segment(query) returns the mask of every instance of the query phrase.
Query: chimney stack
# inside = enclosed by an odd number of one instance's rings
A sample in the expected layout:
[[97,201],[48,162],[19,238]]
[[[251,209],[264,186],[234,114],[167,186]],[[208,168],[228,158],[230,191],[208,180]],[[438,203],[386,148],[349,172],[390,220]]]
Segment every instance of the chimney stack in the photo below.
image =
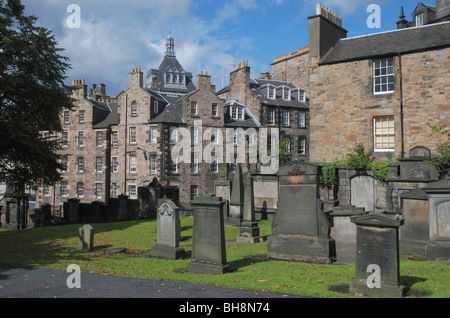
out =
[[316,15],[309,17],[309,38],[310,56],[321,58],[341,39],[347,37],[347,31],[342,28],[342,17],[322,5],[319,2],[316,7]]
[[140,68],[132,68],[131,72],[129,74],[129,87],[143,87],[143,73]]

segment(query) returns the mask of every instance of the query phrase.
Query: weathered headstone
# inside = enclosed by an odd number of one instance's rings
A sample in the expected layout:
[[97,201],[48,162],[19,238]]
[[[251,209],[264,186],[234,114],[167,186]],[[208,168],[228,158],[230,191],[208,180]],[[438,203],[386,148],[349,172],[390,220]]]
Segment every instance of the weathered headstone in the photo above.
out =
[[229,207],[230,208],[229,213],[228,224],[232,226],[240,226],[243,217],[244,197],[244,189],[242,172],[240,164],[237,164],[236,167],[232,184],[232,189]]
[[214,192],[215,196],[220,197],[226,202],[224,206],[224,219],[228,219],[229,215],[229,204],[231,196],[231,182],[228,178],[228,163],[219,163],[218,166],[217,180],[214,181]]
[[450,263],[450,180],[440,180],[440,181],[428,184],[428,185],[422,189],[428,194],[429,212],[429,227],[430,241],[426,247],[426,256],[427,260],[441,262]]
[[356,225],[351,222],[351,217],[361,215],[367,214],[364,208],[359,208],[348,205],[340,205],[333,208],[333,212],[329,215],[333,217],[334,232],[334,236],[336,247],[336,260],[338,263],[349,264],[354,264],[356,256]]
[[79,250],[83,250],[88,251],[92,250],[94,246],[94,230],[92,226],[88,224],[85,224],[79,228]]
[[259,235],[259,226],[257,221],[255,221],[255,211],[254,198],[253,181],[253,177],[248,172],[244,179],[244,196],[243,215],[243,219],[241,223],[240,230],[240,235],[237,239],[237,242],[243,243],[245,242],[249,242],[253,243],[258,242],[262,239]]
[[192,259],[188,267],[189,272],[200,274],[222,274],[231,271],[226,260],[225,234],[224,230],[223,207],[225,203],[222,199],[211,195],[200,195],[190,202],[194,207],[194,211],[193,215],[194,219],[193,234]]
[[158,201],[161,197],[162,190],[162,186],[159,182],[155,176],[150,184],[146,186],[142,186],[138,187],[139,214],[139,218],[152,218],[156,217],[156,210],[158,205]]
[[405,221],[398,218],[399,215],[391,215],[383,213],[373,213],[360,216],[355,216],[350,219],[355,223],[357,228],[356,263],[355,269],[356,269],[355,279],[350,282],[349,292],[353,294],[360,294],[372,297],[381,297],[385,298],[402,297],[405,291],[405,287],[399,284],[400,273],[399,250],[399,228]]
[[432,165],[425,161],[431,158],[431,153],[429,149],[425,147],[420,146],[410,149],[409,158],[402,158],[398,159],[398,163],[388,167],[388,180],[393,182],[397,181],[408,182],[428,182],[437,181],[439,177],[437,169]]
[[152,250],[152,255],[158,257],[172,259],[179,259],[185,257],[185,249],[179,246],[179,240],[181,231],[180,227],[179,208],[172,200],[165,198],[160,200],[157,209],[157,244],[153,245]]
[[319,198],[319,167],[314,165],[299,161],[295,161],[280,168],[277,173],[279,180],[279,195],[278,210],[276,215],[272,224],[272,235],[269,236],[267,242],[268,258],[307,261],[311,261],[329,263],[333,261],[335,257],[335,243],[334,239],[330,237],[330,225],[326,215],[323,210],[323,206],[322,202]]
[[402,227],[400,233],[400,253],[409,256],[418,256],[422,257],[426,256],[426,247],[430,240],[429,227],[429,216],[428,195],[423,189],[417,188],[413,190],[401,193],[400,196],[402,200],[402,213],[405,223]]

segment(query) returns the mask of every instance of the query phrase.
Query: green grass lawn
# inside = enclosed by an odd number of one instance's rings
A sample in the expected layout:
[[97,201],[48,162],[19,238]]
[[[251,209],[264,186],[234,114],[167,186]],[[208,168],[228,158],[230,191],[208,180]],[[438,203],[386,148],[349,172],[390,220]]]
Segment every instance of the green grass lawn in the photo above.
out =
[[[93,252],[78,251],[78,230],[81,224],[57,226],[16,231],[0,230],[0,263],[5,264],[44,267],[65,270],[69,264],[78,264],[83,272],[116,275],[149,279],[156,279],[244,289],[319,297],[339,298],[344,297],[357,297],[348,293],[349,282],[355,277],[355,267],[350,265],[333,265],[267,260],[267,242],[253,244],[249,243],[243,244],[227,245],[226,256],[232,272],[220,275],[198,275],[187,272],[192,246],[192,217],[182,217],[181,222],[181,247],[185,248],[188,258],[183,260],[169,260],[150,257],[151,248],[156,242],[156,220],[142,220],[101,224],[91,224],[95,231]],[[421,260],[410,260],[402,258],[400,264],[401,283],[411,290],[407,297],[450,298],[450,266]],[[234,241],[239,234],[239,228],[225,227],[226,241]],[[271,221],[259,221],[261,235],[271,235]],[[127,252],[118,254],[104,255],[105,249],[110,247],[127,247]]]

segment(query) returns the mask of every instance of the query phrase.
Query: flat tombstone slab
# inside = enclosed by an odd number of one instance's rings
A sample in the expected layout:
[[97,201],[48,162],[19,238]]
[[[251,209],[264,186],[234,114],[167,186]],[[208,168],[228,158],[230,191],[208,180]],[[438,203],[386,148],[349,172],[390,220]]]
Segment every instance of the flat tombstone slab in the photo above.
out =
[[165,258],[176,259],[184,257],[185,253],[184,249],[179,247],[180,228],[179,213],[179,209],[174,202],[168,199],[164,199],[159,202],[160,203],[157,209],[157,243],[152,248],[152,255]]
[[94,230],[92,226],[88,224],[84,225],[79,228],[79,250],[92,250],[94,245]]
[[190,202],[194,207],[193,247],[192,250],[192,259],[189,265],[189,271],[193,273],[202,274],[222,274],[229,271],[229,267],[226,261],[225,239],[223,213],[223,206],[225,202],[219,198],[209,195],[202,195]]
[[400,264],[399,259],[399,245],[398,230],[405,220],[396,220],[391,216],[386,215],[382,213],[373,213],[362,216],[352,217],[352,222],[356,223],[357,229],[356,260],[356,273],[355,278],[350,284],[350,293],[367,295],[374,297],[402,297],[406,287],[399,285],[399,268]]

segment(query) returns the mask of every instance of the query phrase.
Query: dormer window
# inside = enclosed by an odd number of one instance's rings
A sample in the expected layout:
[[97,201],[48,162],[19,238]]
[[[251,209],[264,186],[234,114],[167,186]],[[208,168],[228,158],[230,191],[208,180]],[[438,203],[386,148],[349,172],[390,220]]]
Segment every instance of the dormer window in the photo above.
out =
[[242,107],[238,107],[232,106],[231,109],[230,113],[231,119],[238,120],[243,120],[244,118],[244,109]]
[[304,90],[300,89],[299,90],[299,101],[302,102],[306,102],[306,92]]
[[268,98],[271,99],[275,99],[276,97],[275,91],[275,87],[271,86],[268,86]]
[[291,90],[287,87],[283,87],[283,99],[287,101],[291,100]]
[[424,23],[424,13],[420,13],[415,16],[415,23],[416,27],[422,26]]

